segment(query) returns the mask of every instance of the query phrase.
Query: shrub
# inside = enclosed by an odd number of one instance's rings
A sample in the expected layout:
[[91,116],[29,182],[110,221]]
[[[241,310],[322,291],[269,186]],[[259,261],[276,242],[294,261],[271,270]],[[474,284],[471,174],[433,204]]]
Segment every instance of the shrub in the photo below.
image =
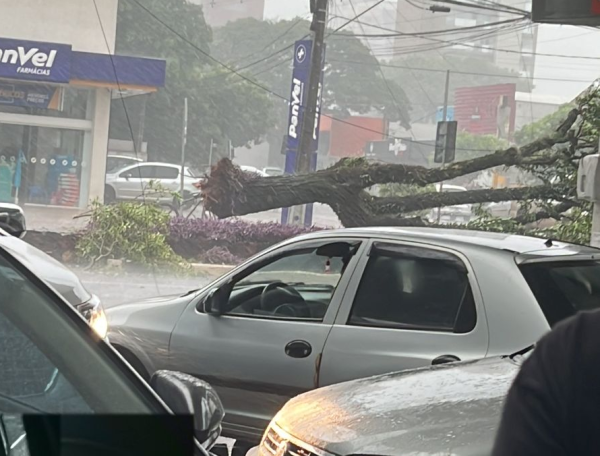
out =
[[230,244],[244,242],[267,243],[276,243],[295,236],[320,230],[314,226],[309,228],[275,223],[252,223],[237,219],[231,220],[221,220],[193,218],[188,219],[182,218],[175,218],[170,221],[169,234],[170,242],[175,243],[181,240],[204,240],[223,241]]
[[112,205],[104,205],[95,200],[89,213],[90,220],[87,227],[79,238],[76,247],[77,255],[93,264],[106,259],[125,259],[143,265],[174,264],[181,264],[184,260],[175,254],[167,241],[167,235],[169,231],[169,215],[156,205],[133,202],[123,202]]
[[229,265],[235,265],[240,263],[242,259],[233,254],[225,247],[219,246],[215,246],[203,254],[199,259],[204,263],[212,264]]

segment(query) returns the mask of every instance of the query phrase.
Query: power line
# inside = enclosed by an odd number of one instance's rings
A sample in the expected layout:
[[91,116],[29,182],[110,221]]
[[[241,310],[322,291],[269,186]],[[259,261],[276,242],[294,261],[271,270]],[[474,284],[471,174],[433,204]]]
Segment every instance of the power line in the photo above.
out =
[[[243,79],[249,83],[274,96],[289,103],[290,99],[241,74],[236,70],[207,53],[185,37],[172,27],[166,23],[147,8],[140,4],[139,0],[129,0],[132,1],[163,26],[169,30],[183,41],[213,61],[227,70]],[[320,116],[329,118],[333,121],[349,125],[355,128],[380,134],[386,138],[395,139],[417,144],[431,146],[430,142],[417,141],[399,137],[363,126],[354,124],[348,121],[334,117],[334,116],[323,113]],[[465,149],[457,149],[457,150],[474,151],[487,151],[479,149]],[[492,150],[486,150],[492,152]]]
[[[447,69],[438,69],[418,67],[398,65],[394,64],[378,63],[382,67],[411,70],[418,71],[431,72],[446,73]],[[457,70],[451,70],[453,74],[470,75],[502,78],[519,79],[523,79],[523,77],[516,75],[508,75],[488,73],[469,72]],[[578,82],[591,83],[592,81],[580,79],[565,79],[555,78],[533,77],[530,79],[538,80],[542,80],[558,82]],[[328,59],[328,62],[346,63],[350,64],[370,66],[371,64],[367,62],[354,61],[350,60],[344,60]]]
[[[403,119],[404,123],[410,124],[409,120],[407,120],[399,106],[398,101],[386,78],[382,68],[378,65],[378,70],[385,85],[393,101],[393,103],[397,111],[399,118]],[[349,0],[350,5],[354,14],[356,18],[361,17],[357,14],[352,0]],[[372,51],[369,46],[368,47],[370,52],[372,53]],[[380,1],[377,5],[381,3]],[[362,24],[360,27],[362,28]]]
[[288,34],[298,25],[306,19],[303,17],[298,17],[287,29],[266,45],[261,49],[245,56],[239,60],[243,61],[260,53],[266,50],[271,46],[276,43]]
[[[139,160],[138,151],[138,145],[136,145],[135,133],[134,133],[131,120],[127,108],[124,97],[113,56],[114,50],[111,50],[107,35],[103,24],[96,0],[92,0],[96,14],[108,53],[118,90],[119,95],[123,108],[129,130],[131,135],[134,153],[137,159]],[[160,289],[153,266],[153,273],[152,275],[157,293],[160,293]],[[142,192],[142,200],[145,205],[146,203],[145,189],[143,183],[140,178],[140,184]],[[151,226],[147,226],[149,232]]]
[[[523,19],[507,19],[509,20],[498,21],[498,22],[458,28],[445,29],[422,32],[397,32],[385,34],[338,34],[338,36],[352,36],[370,38],[388,38],[404,36],[413,36],[420,37],[428,35],[459,33],[463,33],[470,30],[489,29],[492,27],[499,25],[514,24],[521,22]],[[362,23],[366,25],[378,28],[375,25]]]
[[[500,52],[514,53],[518,54],[562,58],[592,60],[600,60],[600,57],[582,56],[574,55],[554,54],[520,51],[482,46],[454,41],[437,39],[427,36],[427,32],[424,32],[405,34],[396,30],[382,27],[372,24],[367,24],[363,23],[363,25],[367,25],[371,27],[392,32],[400,36],[405,35],[419,37],[428,40],[451,45],[462,45],[474,48]],[[515,25],[522,21],[520,20],[514,20]],[[528,26],[531,24],[527,23],[522,25]],[[395,49],[394,46],[391,50]]]
[[522,10],[515,8],[508,9],[502,8],[496,8],[487,6],[480,4],[470,3],[457,0],[436,0],[437,2],[442,3],[450,4],[464,7],[469,8],[485,10],[504,13],[509,14],[518,14],[527,17],[531,16],[530,12]]

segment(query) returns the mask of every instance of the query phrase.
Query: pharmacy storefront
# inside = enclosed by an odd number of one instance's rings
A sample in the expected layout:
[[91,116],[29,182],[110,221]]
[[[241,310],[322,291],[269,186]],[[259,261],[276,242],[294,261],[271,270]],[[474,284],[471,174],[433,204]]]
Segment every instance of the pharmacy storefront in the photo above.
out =
[[29,205],[83,208],[93,199],[103,197],[111,100],[119,97],[154,92],[165,84],[165,62],[161,60],[73,51],[69,44],[44,43],[0,38],[0,201]]

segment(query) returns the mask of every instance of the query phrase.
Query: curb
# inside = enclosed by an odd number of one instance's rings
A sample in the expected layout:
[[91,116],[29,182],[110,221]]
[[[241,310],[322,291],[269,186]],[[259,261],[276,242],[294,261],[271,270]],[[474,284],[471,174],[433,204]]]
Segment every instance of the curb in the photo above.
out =
[[215,278],[219,277],[232,270],[236,266],[232,265],[222,265],[210,264],[196,263],[192,263],[191,266],[195,271],[203,274],[210,277]]

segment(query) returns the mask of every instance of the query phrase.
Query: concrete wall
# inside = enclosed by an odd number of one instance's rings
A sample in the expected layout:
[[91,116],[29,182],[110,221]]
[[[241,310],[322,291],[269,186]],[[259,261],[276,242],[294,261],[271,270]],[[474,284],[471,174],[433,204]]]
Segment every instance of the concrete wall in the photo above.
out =
[[[74,50],[98,53],[108,53],[107,48],[93,0],[0,0],[0,33],[2,37],[35,41],[71,44]],[[96,0],[102,24],[112,52],[114,50],[118,0]]]

